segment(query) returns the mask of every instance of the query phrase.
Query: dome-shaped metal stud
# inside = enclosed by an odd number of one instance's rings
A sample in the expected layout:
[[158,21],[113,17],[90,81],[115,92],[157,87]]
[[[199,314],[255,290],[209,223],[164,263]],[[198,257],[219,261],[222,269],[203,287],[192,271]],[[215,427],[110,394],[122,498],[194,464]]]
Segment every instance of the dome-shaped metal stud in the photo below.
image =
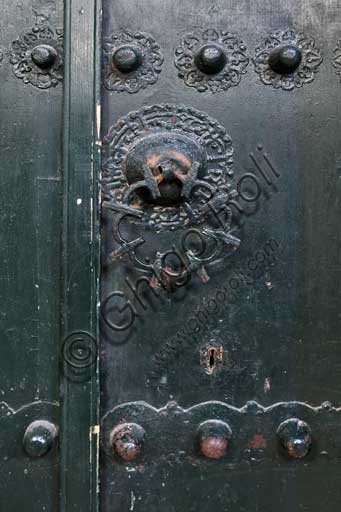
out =
[[198,52],[195,56],[195,62],[197,66],[203,73],[208,74],[214,74],[219,73],[223,69],[226,64],[226,56],[223,50],[219,45],[212,43],[202,46]]
[[301,62],[302,58],[302,54],[301,50],[297,47],[293,45],[285,45],[275,48],[269,55],[268,62],[272,70],[279,74],[288,74],[293,73],[297,69]]
[[31,423],[27,428],[24,435],[23,440],[23,446],[25,451],[29,456],[34,458],[41,457],[47,454],[53,447],[55,443],[57,436],[57,430],[56,426],[52,423],[48,421],[44,420],[38,420]]
[[31,57],[33,61],[38,67],[42,69],[46,69],[52,67],[56,60],[57,56],[57,52],[52,46],[44,44],[45,45],[36,45],[31,52]]
[[136,46],[132,45],[123,45],[116,49],[113,55],[112,60],[114,67],[123,73],[128,73],[133,71],[137,69],[142,63],[143,59],[143,55],[141,49]]
[[312,435],[310,426],[305,422],[297,418],[291,418],[281,423],[277,430],[277,436],[280,443],[290,457],[298,459],[304,458],[310,451],[312,443]]
[[199,425],[197,436],[200,450],[203,456],[213,459],[219,459],[225,456],[227,453],[232,432],[228,424],[220,420],[207,420]]
[[142,451],[145,439],[145,430],[140,425],[133,423],[124,423],[117,426],[111,431],[110,438],[110,445],[114,455],[115,456],[125,461],[130,461],[139,457]]

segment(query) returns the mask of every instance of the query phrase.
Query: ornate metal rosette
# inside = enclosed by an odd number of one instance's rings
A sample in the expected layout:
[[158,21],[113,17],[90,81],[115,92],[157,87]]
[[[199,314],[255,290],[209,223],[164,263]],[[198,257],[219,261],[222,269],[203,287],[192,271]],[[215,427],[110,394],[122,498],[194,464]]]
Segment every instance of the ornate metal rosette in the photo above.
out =
[[54,28],[45,22],[23,31],[19,38],[12,42],[11,62],[15,76],[32,85],[41,89],[47,89],[51,87],[55,87],[63,78],[63,30]]
[[[236,35],[225,31],[220,31],[213,29],[206,30],[197,30],[187,34],[183,37],[180,45],[175,49],[175,66],[177,67],[179,77],[182,78],[187,86],[196,88],[200,92],[209,92],[214,93],[226,90],[239,84],[243,74],[245,74],[249,59],[246,52],[246,47],[242,40]],[[212,73],[206,73],[199,68],[196,61],[196,57],[204,47],[211,44],[215,45],[221,52],[225,62],[220,71]]]
[[335,49],[334,50],[333,66],[335,69],[336,73],[340,78],[340,82],[341,80],[341,40],[339,40]]
[[[162,68],[163,60],[163,56],[159,45],[150,34],[143,32],[135,32],[124,31],[113,34],[104,40],[103,50],[104,52],[104,85],[109,91],[135,93],[155,83]],[[140,61],[130,68],[122,69],[115,61],[115,53],[123,48],[134,48]]]
[[[230,234],[232,212],[228,201],[237,194],[232,188],[233,149],[231,140],[222,126],[204,113],[189,107],[164,104],[144,107],[118,120],[105,138],[103,146],[104,160],[102,186],[104,207],[114,212],[113,237],[120,247],[110,254],[110,262],[127,255],[143,270],[154,272],[160,281],[170,279],[170,273],[162,277],[167,252],[157,252],[154,261],[142,261],[136,252],[146,241],[141,237],[131,241],[122,236],[120,226],[123,220],[127,220],[150,232],[163,232],[176,229],[188,230],[201,239],[207,240],[208,253],[199,260],[190,250],[187,254],[186,273],[190,266],[205,279],[205,274],[201,270],[203,265],[218,261],[221,254],[228,255],[227,246],[234,251],[239,245],[240,241]],[[213,227],[207,219],[217,210],[224,210],[224,221]],[[200,234],[192,226],[201,228]]]
[[[293,30],[289,29],[284,31],[277,31],[267,36],[255,50],[255,55],[253,59],[255,70],[259,75],[262,82],[267,85],[272,85],[275,89],[291,90],[302,87],[304,84],[312,82],[323,59],[320,49],[315,47],[315,40],[311,37],[302,33],[298,33]],[[300,53],[300,63],[293,72],[280,74],[272,69],[269,62],[269,58],[272,52],[277,48],[288,46],[297,49]]]
[[[129,184],[125,175],[122,170],[125,159],[129,153],[134,142],[138,136],[163,131],[181,134],[189,135],[203,147],[207,154],[207,173],[201,180],[211,188],[213,195],[224,188],[228,189],[232,178],[233,152],[232,141],[222,126],[204,113],[190,107],[165,104],[144,107],[137,111],[131,112],[126,116],[119,119],[115,126],[111,128],[104,141],[103,191],[105,200],[114,202],[119,205],[130,206],[124,199],[128,194]],[[182,227],[190,222],[190,211],[186,203],[173,206],[146,205],[138,196],[134,196],[134,207],[141,212],[140,221],[158,230]],[[199,204],[204,204],[207,200],[194,191],[193,193]]]

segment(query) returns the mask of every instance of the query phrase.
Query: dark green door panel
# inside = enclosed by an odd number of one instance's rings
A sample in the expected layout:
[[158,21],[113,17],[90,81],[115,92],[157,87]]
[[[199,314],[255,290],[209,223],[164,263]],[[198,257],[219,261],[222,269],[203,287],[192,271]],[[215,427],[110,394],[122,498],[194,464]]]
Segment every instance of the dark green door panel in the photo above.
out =
[[341,10],[336,1],[257,0],[253,2],[170,0],[25,0],[3,4],[0,22],[0,151],[1,157],[0,300],[0,509],[7,512],[210,511],[338,511],[341,505],[339,466],[341,451],[340,339],[340,172],[339,115],[341,63]]
[[102,158],[102,223],[101,398],[102,452],[100,470],[102,512],[120,510],[205,511],[338,510],[340,506],[338,467],[340,451],[340,251],[339,218],[340,214],[339,131],[340,9],[336,2],[253,1],[120,1],[103,3]]
[[23,438],[26,428],[33,422],[40,419],[59,424],[59,322],[61,186],[61,133],[63,89],[58,70],[57,84],[52,84],[52,72],[40,77],[37,67],[30,71],[22,66],[32,49],[52,37],[57,48],[62,44],[63,2],[3,2],[0,23],[0,46],[2,53],[0,68],[0,102],[1,106],[0,139],[1,164],[0,181],[1,207],[0,249],[1,271],[0,295],[1,327],[0,360],[0,430],[1,446],[0,469],[0,509],[12,512],[23,510],[35,512],[57,510],[59,489],[58,454],[55,445],[46,458],[29,457],[23,448]]
[[97,202],[99,118],[96,111],[99,82],[98,72],[99,6],[96,2],[40,2],[35,0],[4,6],[1,21],[1,168],[1,295],[2,342],[0,346],[1,371],[0,376],[0,445],[1,509],[12,511],[80,511],[97,509],[97,459],[99,431],[97,417],[98,402],[97,397],[97,262],[99,254],[97,230]]

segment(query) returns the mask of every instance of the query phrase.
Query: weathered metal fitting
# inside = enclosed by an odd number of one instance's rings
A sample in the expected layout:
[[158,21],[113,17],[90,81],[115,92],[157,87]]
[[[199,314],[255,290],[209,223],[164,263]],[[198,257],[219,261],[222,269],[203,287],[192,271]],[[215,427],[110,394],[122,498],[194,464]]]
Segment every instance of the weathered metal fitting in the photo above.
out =
[[321,50],[315,44],[314,38],[309,35],[297,32],[291,29],[280,30],[267,35],[256,49],[253,61],[256,71],[264,84],[273,86],[276,89],[281,89],[289,91],[300,88],[314,80],[315,76],[318,71],[323,59]]
[[334,49],[334,55],[332,63],[336,73],[339,77],[341,81],[341,41],[340,39],[337,43],[336,47]]
[[50,26],[46,21],[29,29],[24,30],[18,38],[12,42],[11,61],[13,68],[14,75],[23,81],[41,89],[47,89],[51,87],[55,87],[63,78],[63,30]]
[[277,430],[277,436],[280,443],[290,457],[298,459],[304,458],[310,451],[312,443],[312,435],[310,426],[305,422],[297,418],[290,418],[280,424]]
[[161,71],[163,62],[163,56],[160,46],[154,38],[150,34],[138,31],[134,32],[125,30],[117,33],[114,33],[103,41],[104,59],[103,58],[104,86],[109,90],[119,93],[124,92],[132,94],[137,92],[151,85],[155,84]]
[[113,454],[120,459],[128,462],[129,461],[134,460],[140,456],[142,451],[145,440],[145,430],[140,425],[133,423],[124,423],[116,426],[112,431],[110,435],[110,444]]
[[23,442],[23,446],[25,451],[30,457],[35,458],[41,457],[47,454],[55,445],[58,433],[56,426],[51,422],[44,420],[36,420],[29,425],[24,433]]
[[215,93],[225,91],[238,85],[246,71],[249,61],[245,44],[237,35],[223,30],[209,29],[197,29],[192,32],[185,34],[182,39],[179,46],[175,50],[175,65],[178,70],[178,75],[188,87],[193,87],[199,92],[204,92]]
[[144,200],[151,203],[162,205],[174,205],[189,195],[196,179],[204,176],[207,169],[207,162],[206,153],[196,140],[183,134],[164,132],[163,131],[143,136],[137,140],[128,153],[123,165],[123,169],[128,182],[131,186],[130,193],[136,189]]
[[114,68],[118,69],[121,73],[129,73],[136,70],[142,64],[143,60],[143,54],[141,50],[142,49],[135,45],[122,45],[115,50],[112,59]]
[[53,66],[58,56],[57,51],[52,46],[45,44],[41,44],[43,45],[38,45],[32,49],[31,54],[32,61],[41,69],[46,69]]
[[196,54],[194,58],[197,66],[203,73],[210,74],[215,74],[220,72],[225,67],[227,60],[226,55],[222,47],[213,43],[203,45],[200,49]]
[[270,68],[275,72],[283,75],[293,73],[299,66],[302,60],[302,51],[297,46],[289,44],[277,47],[270,52],[268,59]]
[[207,420],[199,425],[197,435],[200,451],[205,457],[213,459],[219,459],[225,456],[228,450],[230,440],[232,435],[232,431],[228,424],[220,420]]
[[[159,104],[142,108],[123,117],[111,128],[103,143],[106,158],[104,162],[102,180],[103,188],[104,206],[117,212],[113,229],[115,239],[120,245],[125,243],[119,227],[121,219],[130,217],[131,222],[138,223],[161,231],[181,229],[186,225],[207,223],[216,225],[211,212],[226,209],[222,216],[227,225],[232,219],[232,211],[228,204],[233,194],[233,148],[231,139],[222,126],[215,120],[204,113],[182,105]],[[218,245],[211,244],[210,247],[223,247],[218,240]],[[129,248],[128,253],[136,260],[135,256]],[[154,271],[152,262],[149,267]]]

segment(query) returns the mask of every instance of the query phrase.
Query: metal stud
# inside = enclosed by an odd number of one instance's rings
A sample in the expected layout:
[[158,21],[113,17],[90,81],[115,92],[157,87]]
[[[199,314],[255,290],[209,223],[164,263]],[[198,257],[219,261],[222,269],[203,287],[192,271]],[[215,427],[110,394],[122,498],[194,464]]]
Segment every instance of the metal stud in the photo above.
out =
[[140,425],[133,423],[124,423],[115,427],[110,434],[110,445],[115,456],[125,461],[130,461],[139,457],[142,451],[145,439],[145,430]]
[[225,53],[219,45],[212,43],[202,46],[198,52],[195,56],[195,62],[198,68],[203,72],[207,74],[214,74],[218,73],[225,67],[227,59]]
[[55,443],[57,436],[57,430],[56,426],[52,423],[48,421],[44,420],[38,420],[31,423],[27,428],[24,435],[23,440],[23,446],[25,451],[29,456],[34,458],[41,457],[47,454],[53,447]]
[[305,422],[297,418],[290,418],[280,424],[277,430],[277,436],[280,443],[290,457],[298,459],[304,458],[310,451],[312,443],[312,435],[310,426]]
[[33,61],[38,67],[42,69],[46,69],[53,66],[57,58],[57,51],[50,45],[45,44],[43,45],[38,45],[33,48],[31,52],[31,56]]
[[199,425],[197,435],[200,451],[206,457],[212,459],[219,459],[225,456],[228,450],[230,439],[232,435],[232,432],[228,424],[220,420],[207,420]]
[[302,53],[300,49],[296,46],[292,45],[284,45],[273,49],[269,55],[268,59],[269,65],[274,72],[281,74],[291,74],[297,69],[301,62],[302,58]]
[[143,60],[143,55],[141,50],[139,47],[132,45],[123,45],[118,47],[114,53],[112,58],[114,67],[123,73],[129,73],[137,69],[142,64]]

